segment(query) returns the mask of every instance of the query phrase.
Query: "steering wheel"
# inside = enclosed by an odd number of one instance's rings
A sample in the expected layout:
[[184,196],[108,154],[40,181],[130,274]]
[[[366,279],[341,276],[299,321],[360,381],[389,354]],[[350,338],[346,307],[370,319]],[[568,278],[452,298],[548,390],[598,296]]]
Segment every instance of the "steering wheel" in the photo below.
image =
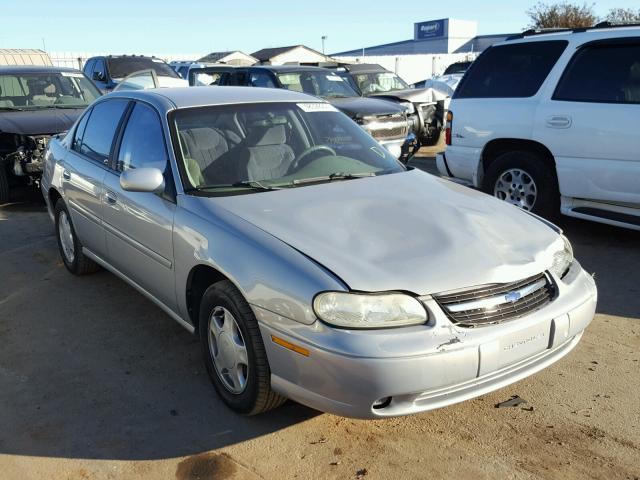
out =
[[317,145],[308,148],[303,151],[294,161],[289,171],[294,171],[305,166],[310,163],[310,159],[304,162],[301,161],[313,153],[324,150],[335,156],[337,155],[335,150],[325,145]]

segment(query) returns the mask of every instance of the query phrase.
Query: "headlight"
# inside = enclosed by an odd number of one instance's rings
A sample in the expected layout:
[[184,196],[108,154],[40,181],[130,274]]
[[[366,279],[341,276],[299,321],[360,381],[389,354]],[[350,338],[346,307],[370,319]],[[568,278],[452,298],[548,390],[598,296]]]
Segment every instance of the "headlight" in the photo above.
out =
[[550,269],[553,273],[555,273],[558,277],[562,278],[570,267],[574,259],[572,247],[568,239],[563,235],[559,236],[562,240],[563,244],[562,248],[557,251],[553,254],[553,263]]
[[422,324],[426,322],[428,317],[425,308],[418,300],[408,295],[397,293],[369,294],[359,294],[340,292],[326,292],[317,295],[314,300],[313,307],[316,314],[319,318],[332,325],[350,328],[388,328]]
[[405,108],[405,113],[407,114],[411,114],[415,113],[415,108],[413,103],[409,102],[401,102],[400,105]]

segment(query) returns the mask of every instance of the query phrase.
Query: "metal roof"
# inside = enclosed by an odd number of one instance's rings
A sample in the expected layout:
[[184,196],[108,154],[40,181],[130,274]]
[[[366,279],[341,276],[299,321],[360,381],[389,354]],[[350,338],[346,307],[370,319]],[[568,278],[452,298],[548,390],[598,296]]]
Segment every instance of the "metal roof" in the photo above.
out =
[[52,73],[67,72],[82,73],[80,70],[72,68],[41,65],[9,65],[7,66],[0,66],[0,74],[9,74],[32,73]]
[[237,50],[233,51],[212,52],[201,58],[196,61],[199,62],[209,62],[213,63],[217,62],[226,57],[232,54],[237,53],[250,57],[252,55],[245,54],[244,52]]
[[327,56],[320,52],[304,45],[294,45],[290,46],[269,48],[262,49],[251,54],[255,58],[262,62],[267,61],[279,55],[297,48],[303,48],[318,54],[322,56]]
[[155,105],[161,111],[167,111],[176,108],[183,108],[218,105],[250,103],[275,102],[325,102],[316,97],[301,93],[284,89],[251,87],[238,87],[228,86],[222,87],[212,86],[210,87],[195,87],[163,88],[143,90],[128,90],[116,91],[109,94],[105,98],[121,97],[145,100]]

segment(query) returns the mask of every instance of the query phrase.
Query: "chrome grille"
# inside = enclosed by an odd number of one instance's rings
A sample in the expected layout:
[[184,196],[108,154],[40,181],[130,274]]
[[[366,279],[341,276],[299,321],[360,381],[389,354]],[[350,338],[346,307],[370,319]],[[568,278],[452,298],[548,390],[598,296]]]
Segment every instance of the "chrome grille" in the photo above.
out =
[[388,140],[404,138],[408,135],[409,130],[409,126],[405,116],[400,114],[396,115],[392,115],[379,117],[367,117],[363,123],[363,127],[377,140]]
[[499,323],[517,318],[541,308],[550,302],[554,295],[554,287],[545,272],[517,282],[505,284],[495,284],[458,292],[434,295],[434,298],[451,321],[458,326],[470,328],[477,326]]

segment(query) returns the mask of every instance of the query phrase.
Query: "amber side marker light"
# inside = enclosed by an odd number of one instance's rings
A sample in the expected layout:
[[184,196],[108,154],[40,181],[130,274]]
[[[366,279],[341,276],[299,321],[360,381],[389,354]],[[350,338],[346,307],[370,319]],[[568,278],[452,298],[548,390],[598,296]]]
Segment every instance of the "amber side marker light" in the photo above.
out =
[[309,350],[294,344],[285,340],[274,335],[271,335],[271,338],[274,343],[293,351],[304,356],[309,356]]

